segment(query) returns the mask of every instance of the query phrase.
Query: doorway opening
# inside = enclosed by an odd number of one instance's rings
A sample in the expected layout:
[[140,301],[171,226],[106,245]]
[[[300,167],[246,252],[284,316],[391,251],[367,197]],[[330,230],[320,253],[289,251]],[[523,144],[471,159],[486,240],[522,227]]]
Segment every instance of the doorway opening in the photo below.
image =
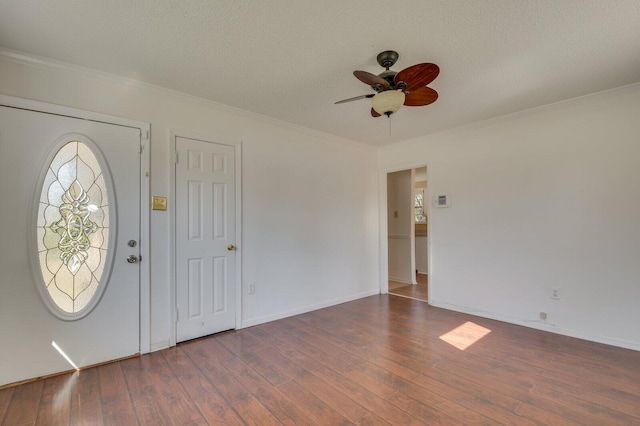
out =
[[427,170],[426,166],[400,171],[387,174],[387,227],[388,249],[388,293],[395,295],[424,301],[428,301],[428,261],[427,188]]

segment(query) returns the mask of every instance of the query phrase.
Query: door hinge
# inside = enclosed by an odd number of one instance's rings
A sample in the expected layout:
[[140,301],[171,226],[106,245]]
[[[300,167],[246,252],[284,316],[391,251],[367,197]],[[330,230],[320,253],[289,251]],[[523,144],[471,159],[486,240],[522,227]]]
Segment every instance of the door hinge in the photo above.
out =
[[175,322],[178,322],[179,320],[179,309],[177,308],[175,308]]
[[174,159],[174,164],[177,164],[178,162],[178,152],[174,152],[173,161]]
[[138,147],[138,154],[142,153],[144,149],[145,144],[144,141],[148,141],[149,137],[149,130],[139,129],[140,133],[140,143]]

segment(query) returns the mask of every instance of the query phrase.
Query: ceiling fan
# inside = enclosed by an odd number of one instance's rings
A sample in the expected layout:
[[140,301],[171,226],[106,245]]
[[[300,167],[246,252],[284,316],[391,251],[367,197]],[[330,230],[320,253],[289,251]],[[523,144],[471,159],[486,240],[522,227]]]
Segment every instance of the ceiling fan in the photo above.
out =
[[378,75],[363,71],[357,70],[353,72],[354,76],[364,83],[371,86],[375,93],[353,97],[335,102],[337,104],[368,98],[372,98],[371,116],[376,117],[383,115],[389,116],[399,110],[403,105],[410,106],[422,106],[431,104],[437,100],[438,94],[435,90],[426,86],[434,80],[439,74],[439,67],[432,63],[422,63],[414,65],[396,73],[390,69],[396,62],[399,56],[397,52],[389,50],[376,55],[378,64],[387,69]]

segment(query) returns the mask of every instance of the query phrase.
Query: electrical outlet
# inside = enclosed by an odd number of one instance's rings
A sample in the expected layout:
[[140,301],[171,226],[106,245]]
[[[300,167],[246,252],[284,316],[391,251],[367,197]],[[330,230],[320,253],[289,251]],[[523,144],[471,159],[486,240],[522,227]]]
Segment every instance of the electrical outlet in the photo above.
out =
[[250,294],[254,294],[256,289],[256,284],[254,283],[250,283],[249,285],[248,283],[247,293]]
[[551,291],[551,298],[556,300],[560,299],[560,295],[559,290],[558,288],[552,288]]

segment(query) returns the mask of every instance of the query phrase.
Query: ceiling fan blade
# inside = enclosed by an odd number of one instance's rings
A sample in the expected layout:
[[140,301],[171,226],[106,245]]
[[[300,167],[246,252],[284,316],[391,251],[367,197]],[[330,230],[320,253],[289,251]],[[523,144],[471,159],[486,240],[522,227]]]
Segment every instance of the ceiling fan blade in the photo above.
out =
[[366,98],[371,98],[376,95],[374,94],[369,94],[365,95],[362,95],[346,99],[345,99],[335,102],[335,104],[339,104],[353,101]]
[[354,76],[364,83],[371,86],[376,86],[374,85],[379,84],[385,87],[389,87],[391,84],[384,79],[374,74],[364,71],[357,70],[353,72]]
[[430,104],[436,101],[438,97],[438,93],[434,89],[424,86],[408,92],[410,93],[405,98],[404,106],[422,106]]
[[372,117],[379,117],[382,115],[378,113],[372,108],[371,109],[371,113]]
[[407,68],[397,73],[394,80],[396,85],[401,81],[407,82],[407,90],[416,89],[427,85],[433,81],[439,74],[439,68],[437,65],[430,63],[421,63]]

